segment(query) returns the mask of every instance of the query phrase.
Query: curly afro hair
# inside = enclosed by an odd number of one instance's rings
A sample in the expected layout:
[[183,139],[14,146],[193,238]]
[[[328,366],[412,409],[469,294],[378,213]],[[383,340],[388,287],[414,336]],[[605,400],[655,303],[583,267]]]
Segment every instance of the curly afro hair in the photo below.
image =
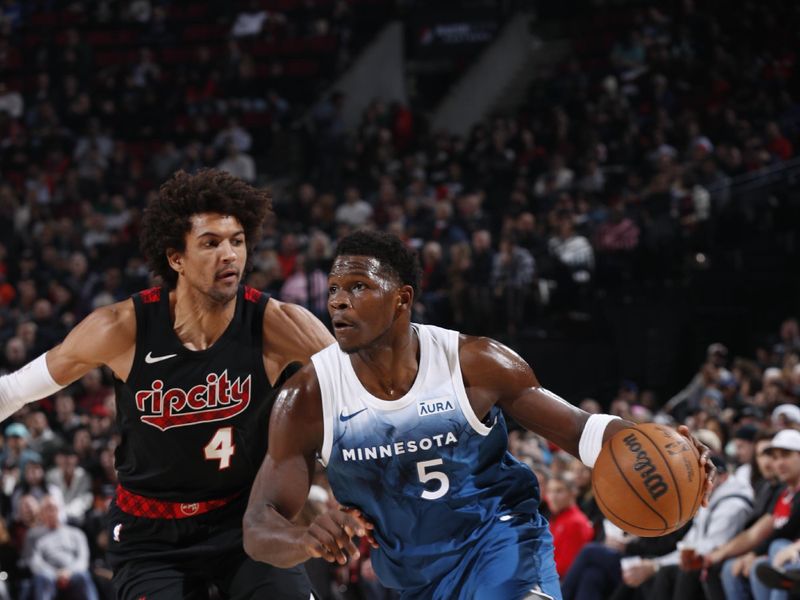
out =
[[257,189],[226,172],[213,169],[203,169],[192,175],[181,170],[161,186],[158,196],[150,200],[143,214],[140,244],[142,252],[154,273],[161,276],[165,282],[173,288],[177,282],[177,274],[169,265],[166,254],[167,249],[171,248],[180,251],[185,250],[185,236],[191,229],[190,217],[202,213],[216,213],[233,216],[242,224],[249,256],[261,233],[261,226],[271,206],[271,195],[269,191]]
[[388,268],[394,275],[398,277],[403,285],[412,285],[416,297],[419,291],[421,278],[421,269],[416,253],[410,249],[396,236],[383,232],[368,230],[359,230],[341,239],[336,248],[335,257],[342,256],[366,256],[376,258],[384,268]]

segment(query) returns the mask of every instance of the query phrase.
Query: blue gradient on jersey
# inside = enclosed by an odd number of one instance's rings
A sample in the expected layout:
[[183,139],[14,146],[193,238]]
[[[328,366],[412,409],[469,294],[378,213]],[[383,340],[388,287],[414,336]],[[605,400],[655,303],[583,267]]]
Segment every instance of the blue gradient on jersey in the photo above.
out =
[[[452,409],[420,417],[417,405],[430,399],[446,401],[449,397],[428,389],[425,396],[398,410],[381,410],[371,407],[354,417],[335,415],[333,430],[333,444],[328,463],[328,477],[338,502],[359,508],[376,526],[375,536],[381,548],[372,553],[373,567],[384,585],[404,590],[404,597],[419,599],[487,598],[520,599],[537,584],[554,598],[560,598],[551,537],[546,522],[538,512],[539,490],[535,474],[507,452],[507,430],[501,410],[493,408],[484,423],[493,425],[488,435],[480,435],[469,425],[455,397],[449,393]],[[436,478],[423,484],[420,480],[419,462],[439,459],[444,463],[427,467],[422,473],[442,472],[449,481],[449,491],[439,499],[424,500],[422,492],[435,493],[442,485]],[[372,457],[374,448],[378,458],[366,458],[368,448]]]

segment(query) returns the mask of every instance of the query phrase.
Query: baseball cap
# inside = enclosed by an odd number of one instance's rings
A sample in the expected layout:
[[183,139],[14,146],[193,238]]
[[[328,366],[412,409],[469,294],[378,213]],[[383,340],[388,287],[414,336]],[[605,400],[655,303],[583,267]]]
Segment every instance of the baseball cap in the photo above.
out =
[[751,424],[745,424],[736,430],[733,435],[733,439],[739,439],[751,442],[753,442],[758,431],[758,429],[755,425]]
[[765,450],[769,451],[773,449],[781,449],[800,452],[800,431],[789,429],[785,429],[780,431],[775,435],[770,444]]
[[786,404],[781,404],[774,409],[771,415],[771,419],[774,424],[778,422],[779,417],[783,416],[787,421],[795,423],[800,423],[800,407],[788,403]]
[[715,454],[710,454],[710,460],[714,466],[717,473],[724,473],[728,471],[728,467],[726,461],[722,456]]
[[5,437],[18,437],[26,439],[29,437],[29,433],[26,427],[21,423],[12,423],[6,427],[5,432]]

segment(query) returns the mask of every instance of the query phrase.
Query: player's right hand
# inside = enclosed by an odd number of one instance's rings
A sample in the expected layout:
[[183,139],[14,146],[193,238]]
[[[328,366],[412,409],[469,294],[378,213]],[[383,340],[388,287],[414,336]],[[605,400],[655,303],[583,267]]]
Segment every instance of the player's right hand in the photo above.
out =
[[358,558],[360,554],[352,539],[355,535],[361,537],[367,535],[367,529],[359,518],[342,510],[332,510],[324,514],[320,515],[314,519],[300,540],[310,558],[321,558],[329,562],[334,562],[342,565],[346,564],[349,558]]

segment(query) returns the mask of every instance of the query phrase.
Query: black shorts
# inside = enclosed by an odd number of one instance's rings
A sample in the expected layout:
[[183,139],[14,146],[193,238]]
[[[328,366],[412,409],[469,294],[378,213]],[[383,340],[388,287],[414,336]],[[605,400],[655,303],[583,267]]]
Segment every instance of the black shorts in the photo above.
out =
[[303,567],[281,569],[250,559],[243,550],[242,535],[242,519],[247,500],[246,494],[228,505],[198,516],[182,519],[153,519],[133,516],[120,510],[113,501],[108,514],[108,559],[114,571],[113,581],[118,600],[207,600],[209,587],[213,584],[224,598],[232,600],[268,599],[273,600],[308,600],[312,597],[310,583]]

